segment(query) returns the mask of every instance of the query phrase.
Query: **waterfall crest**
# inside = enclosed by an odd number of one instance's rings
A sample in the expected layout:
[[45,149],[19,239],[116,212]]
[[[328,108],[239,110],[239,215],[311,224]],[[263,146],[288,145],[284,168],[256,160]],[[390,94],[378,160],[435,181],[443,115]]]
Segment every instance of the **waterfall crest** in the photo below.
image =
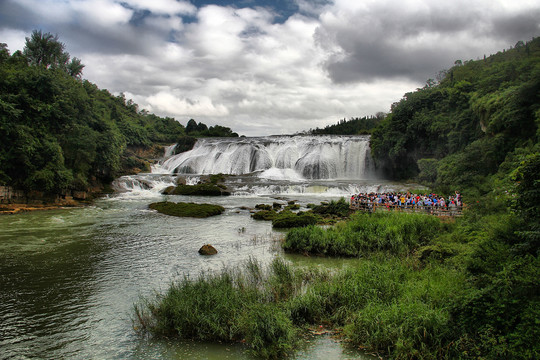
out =
[[238,138],[211,138],[199,139],[192,150],[168,158],[159,166],[154,168],[153,172],[172,174],[215,174],[219,173],[237,175],[256,173],[258,177],[283,180],[324,179],[370,179],[373,175],[373,171],[369,149],[369,136],[279,136],[277,137]]

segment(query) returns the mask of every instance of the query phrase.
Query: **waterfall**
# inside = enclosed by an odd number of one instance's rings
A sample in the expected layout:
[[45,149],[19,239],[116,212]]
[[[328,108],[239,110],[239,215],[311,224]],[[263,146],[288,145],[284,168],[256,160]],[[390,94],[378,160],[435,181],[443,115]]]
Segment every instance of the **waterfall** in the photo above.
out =
[[327,179],[368,179],[372,177],[373,171],[370,160],[369,143],[369,136],[278,136],[276,137],[239,138],[207,138],[198,140],[193,149],[187,152],[171,156],[153,170],[153,172],[169,174],[215,174],[219,173],[237,175],[254,174],[261,178],[293,181]]

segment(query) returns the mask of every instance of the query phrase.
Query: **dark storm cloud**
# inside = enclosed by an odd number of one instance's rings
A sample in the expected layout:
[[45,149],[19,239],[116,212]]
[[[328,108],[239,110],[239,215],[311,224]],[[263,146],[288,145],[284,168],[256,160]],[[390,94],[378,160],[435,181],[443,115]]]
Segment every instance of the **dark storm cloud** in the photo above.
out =
[[500,37],[507,39],[509,41],[515,41],[516,39],[524,41],[530,40],[531,38],[540,34],[540,9],[532,11],[521,12],[509,17],[499,17],[494,19],[493,24],[493,33]]
[[321,15],[321,25],[315,34],[319,44],[328,51],[328,58],[323,64],[330,77],[335,83],[358,82],[371,82],[383,78],[407,78],[414,81],[423,81],[452,64],[454,60],[464,58],[476,58],[484,54],[485,49],[480,50],[481,41],[486,49],[491,44],[507,47],[514,44],[518,40],[527,40],[539,32],[539,4],[534,11],[505,11],[497,2],[489,3],[485,2],[466,4],[458,1],[450,4],[432,3],[425,1],[410,1],[400,6],[390,1],[381,1],[366,7],[360,6],[356,9],[331,16]]

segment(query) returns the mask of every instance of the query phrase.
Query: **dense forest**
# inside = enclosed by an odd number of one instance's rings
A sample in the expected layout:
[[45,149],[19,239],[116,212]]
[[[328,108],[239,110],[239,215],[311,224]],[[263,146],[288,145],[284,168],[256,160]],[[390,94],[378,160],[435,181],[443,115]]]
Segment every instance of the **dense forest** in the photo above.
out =
[[218,125],[209,128],[204,124],[190,120],[186,128],[173,118],[163,118],[138,109],[138,105],[121,94],[117,96],[82,78],[83,65],[80,59],[71,58],[57,36],[35,30],[26,40],[25,49],[11,54],[5,43],[0,45],[0,185],[8,185],[25,191],[36,190],[50,194],[64,193],[71,190],[85,190],[102,186],[123,173],[135,168],[143,169],[149,165],[134,150],[147,150],[156,144],[172,144],[189,134],[192,145],[198,136],[238,136],[228,128]]
[[540,37],[526,43],[518,42],[513,48],[476,61],[456,61],[455,66],[444,72],[441,81],[437,84],[431,80],[424,88],[408,93],[398,102],[392,105],[391,112],[373,133],[371,146],[375,160],[390,178],[401,179],[418,177],[423,181],[440,188],[458,187],[464,189],[476,189],[481,193],[491,188],[486,179],[500,170],[504,172],[513,167],[522,155],[537,153],[540,121]]
[[374,116],[368,116],[360,118],[352,118],[348,120],[344,119],[340,120],[337,124],[329,125],[323,128],[310,129],[309,133],[313,135],[366,135],[371,133],[373,129],[377,127],[384,118],[384,113],[378,113]]
[[456,61],[452,68],[443,72],[439,82],[428,80],[426,86],[408,94],[392,106],[390,113],[372,133],[371,144],[374,159],[390,179],[418,179],[436,192],[445,193],[456,190],[461,191],[468,206],[465,216],[422,248],[416,249],[418,256],[429,254],[432,263],[449,271],[457,271],[464,281],[449,302],[450,310],[445,346],[455,349],[450,354],[464,358],[536,358],[540,355],[538,324],[540,304],[539,262],[540,236],[540,58],[540,37],[527,42],[520,41],[512,48],[476,61]]

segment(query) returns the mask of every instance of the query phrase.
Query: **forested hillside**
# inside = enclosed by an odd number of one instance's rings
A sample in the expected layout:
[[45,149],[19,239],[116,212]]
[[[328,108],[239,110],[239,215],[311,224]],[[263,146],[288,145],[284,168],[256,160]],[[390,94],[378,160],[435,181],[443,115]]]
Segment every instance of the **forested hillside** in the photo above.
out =
[[447,326],[445,349],[453,349],[450,357],[495,359],[502,358],[530,359],[539,357],[540,284],[539,280],[540,216],[540,37],[526,43],[518,42],[513,48],[476,61],[456,62],[437,85],[431,81],[423,88],[405,95],[402,100],[392,106],[391,112],[374,131],[371,139],[372,152],[377,163],[389,177],[396,179],[418,179],[437,192],[462,191],[467,208],[464,217],[455,222],[448,233],[441,232],[427,247],[416,250],[422,257],[427,250],[433,266],[438,262],[445,268],[458,271],[466,277],[461,286],[464,292],[449,301],[451,313]]
[[314,135],[363,135],[370,134],[373,129],[380,124],[384,117],[384,113],[379,113],[375,116],[373,116],[358,118],[352,118],[348,120],[344,119],[340,120],[337,124],[329,125],[321,129],[321,128],[312,129],[308,132]]
[[[456,61],[455,66],[445,72],[439,84],[429,81],[425,87],[404,95],[401,101],[392,105],[391,112],[373,133],[372,144],[373,155],[377,163],[390,178],[401,179],[419,177],[422,181],[446,191],[456,187],[463,190],[476,189],[478,194],[491,190],[488,177],[500,171],[508,172],[521,155],[538,152],[540,116],[540,37],[526,43],[518,42],[513,48],[476,61]],[[504,169],[500,168],[504,162]]]
[[237,136],[229,128],[218,126],[208,128],[199,122],[202,131],[191,133],[173,118],[163,118],[138,109],[137,104],[121,95],[115,96],[81,77],[84,66],[79,58],[71,58],[57,36],[35,30],[27,40],[24,50],[11,54],[5,43],[0,45],[0,185],[5,185],[26,191],[35,190],[50,194],[64,193],[70,190],[86,190],[107,184],[124,172],[134,168],[143,169],[149,165],[135,154],[141,150],[146,151],[156,144],[174,144],[188,132],[192,136]]

